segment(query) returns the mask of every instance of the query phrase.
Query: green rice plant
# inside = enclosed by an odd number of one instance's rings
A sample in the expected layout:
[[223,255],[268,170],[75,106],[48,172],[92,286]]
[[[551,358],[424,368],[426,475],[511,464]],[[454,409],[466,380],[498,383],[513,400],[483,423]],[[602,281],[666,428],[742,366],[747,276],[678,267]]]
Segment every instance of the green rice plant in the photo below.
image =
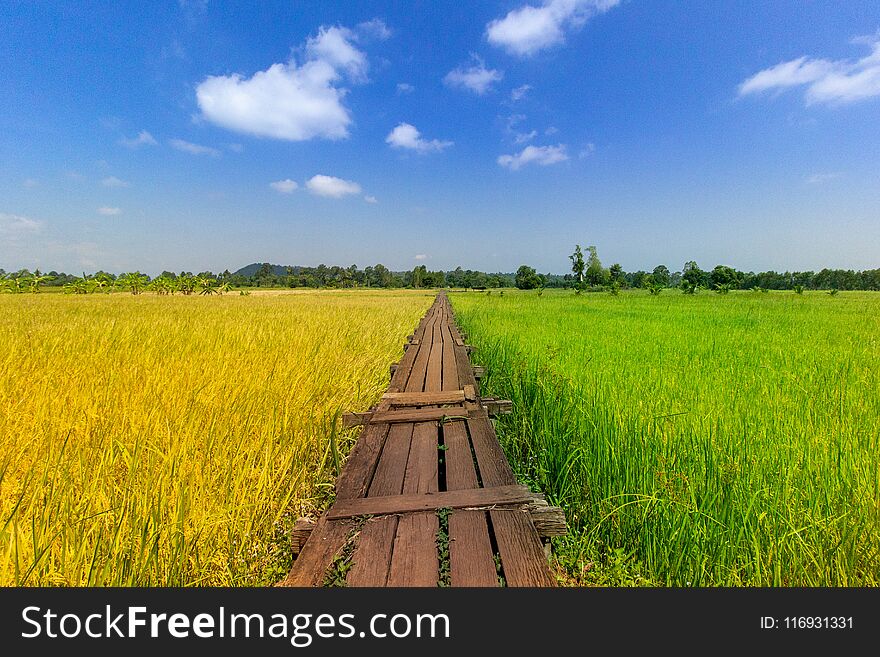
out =
[[675,295],[658,300],[629,291],[624,305],[606,296],[583,305],[562,292],[548,292],[539,304],[533,295],[513,293],[503,302],[451,294],[456,316],[475,348],[474,359],[488,368],[481,392],[513,401],[513,413],[496,421],[500,440],[520,479],[544,491],[552,502],[564,506],[571,529],[569,537],[554,540],[557,564],[571,584],[703,586],[874,586],[880,584],[880,394],[880,295],[857,291],[830,301],[826,294],[794,299],[783,294],[687,297]]

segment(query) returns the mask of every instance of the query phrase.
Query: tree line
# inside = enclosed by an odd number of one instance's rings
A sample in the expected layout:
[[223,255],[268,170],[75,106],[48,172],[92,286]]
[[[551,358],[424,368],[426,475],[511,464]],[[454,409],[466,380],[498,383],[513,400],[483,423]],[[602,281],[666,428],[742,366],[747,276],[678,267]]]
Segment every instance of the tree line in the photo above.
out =
[[650,271],[625,272],[620,264],[616,263],[607,268],[602,265],[595,246],[589,246],[585,254],[580,245],[576,245],[574,252],[570,255],[571,273],[552,279],[523,264],[515,274],[515,286],[521,289],[532,289],[544,287],[561,287],[588,290],[631,288],[643,288],[655,291],[677,287],[691,294],[702,288],[723,292],[735,289],[754,290],[880,290],[880,268],[860,271],[824,268],[819,271],[745,272],[726,265],[717,265],[710,270],[704,270],[694,261],[687,261],[680,271],[672,271],[664,264],[659,264]]
[[8,273],[0,268],[0,288],[10,292],[35,292],[44,287],[62,287],[67,292],[82,293],[126,289],[135,294],[147,290],[159,293],[210,294],[236,288],[434,288],[442,287],[476,289],[517,287],[521,289],[566,288],[578,291],[630,288],[647,289],[655,293],[663,289],[677,287],[691,294],[702,288],[723,292],[733,289],[814,290],[880,290],[880,269],[858,271],[826,268],[819,271],[745,272],[723,264],[704,271],[695,261],[687,261],[679,272],[661,264],[648,271],[625,272],[619,263],[604,268],[595,246],[588,246],[585,252],[578,244],[570,256],[571,272],[565,274],[541,273],[524,264],[514,273],[490,273],[458,267],[453,270],[428,270],[424,264],[407,271],[392,271],[382,264],[360,268],[354,265],[348,267],[319,265],[315,267],[291,266],[283,267],[266,263],[255,264],[233,273],[227,269],[217,274],[207,271],[197,273],[164,271],[154,278],[138,271],[115,274],[103,271],[79,276],[55,271],[45,272],[23,269]]

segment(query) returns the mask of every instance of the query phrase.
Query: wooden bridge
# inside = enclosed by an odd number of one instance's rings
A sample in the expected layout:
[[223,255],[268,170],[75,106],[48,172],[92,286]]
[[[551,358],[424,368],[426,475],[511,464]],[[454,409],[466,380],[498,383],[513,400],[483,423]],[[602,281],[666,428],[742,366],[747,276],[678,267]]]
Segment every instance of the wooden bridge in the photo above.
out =
[[389,389],[372,411],[345,415],[345,426],[365,425],[337,481],[335,504],[301,534],[304,542],[285,583],[289,586],[321,586],[326,584],[381,587],[404,586],[555,586],[542,540],[565,533],[565,520],[560,509],[548,506],[543,497],[518,484],[497,439],[490,416],[509,408],[509,403],[479,397],[478,375],[482,372],[473,368],[446,295],[441,292],[408,341],[403,358],[393,369]]

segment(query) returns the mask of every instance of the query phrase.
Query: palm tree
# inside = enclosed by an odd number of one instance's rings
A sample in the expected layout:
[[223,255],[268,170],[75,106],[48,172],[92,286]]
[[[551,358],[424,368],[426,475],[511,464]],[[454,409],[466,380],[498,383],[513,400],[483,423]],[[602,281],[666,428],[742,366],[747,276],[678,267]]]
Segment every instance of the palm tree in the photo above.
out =
[[194,292],[197,283],[195,277],[190,274],[180,274],[177,279],[177,288],[185,295],[190,295]]
[[117,279],[117,282],[122,286],[129,289],[133,295],[140,294],[143,288],[148,284],[149,280],[147,276],[137,271],[124,274]]
[[201,290],[200,294],[205,295],[220,294],[216,286],[216,280],[212,278],[204,277],[201,276],[197,278],[197,283]]

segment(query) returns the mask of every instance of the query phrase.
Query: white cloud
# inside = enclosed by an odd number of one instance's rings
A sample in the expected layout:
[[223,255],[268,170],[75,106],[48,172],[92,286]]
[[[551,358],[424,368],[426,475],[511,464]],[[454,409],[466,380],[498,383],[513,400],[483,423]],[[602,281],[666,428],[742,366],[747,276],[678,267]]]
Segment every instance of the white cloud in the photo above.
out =
[[146,130],[142,130],[135,138],[123,138],[119,140],[120,144],[129,148],[136,148],[145,145],[153,146],[157,145],[157,142],[153,136]]
[[85,180],[85,176],[74,170],[70,170],[65,172],[65,177],[70,180],[80,182]]
[[243,145],[238,143],[232,143],[228,145],[228,149],[233,152],[237,153],[241,153],[245,150],[244,149]]
[[521,132],[515,129],[516,126],[526,120],[527,117],[523,114],[512,114],[504,119],[505,122],[504,127],[506,133],[511,136],[515,144],[521,144],[529,141],[536,137],[538,133],[534,130],[527,132]]
[[514,155],[502,155],[497,158],[497,164],[513,170],[517,170],[526,165],[531,163],[546,166],[570,159],[566,152],[566,147],[563,143],[556,146],[528,146],[519,153]]
[[544,131],[544,135],[551,136],[558,133],[559,132],[558,128],[554,127],[555,126],[550,126]]
[[350,76],[353,81],[362,82],[366,80],[367,63],[366,54],[353,45],[354,35],[351,30],[343,27],[325,27],[321,26],[317,36],[309,38],[306,44],[306,51],[310,60],[327,63],[336,70],[343,70]]
[[417,260],[422,261],[427,259],[429,255],[425,254],[418,254],[414,256],[414,259]]
[[299,186],[297,182],[290,179],[285,179],[270,183],[270,187],[282,194],[289,194],[296,190]]
[[203,118],[217,125],[237,132],[290,141],[301,141],[317,138],[336,140],[348,137],[348,128],[352,120],[349,110],[341,103],[347,92],[340,84],[344,77],[355,84],[367,82],[368,61],[365,53],[354,45],[360,38],[387,38],[390,34],[383,22],[377,19],[359,25],[354,31],[344,27],[321,27],[317,35],[308,39],[304,47],[304,60],[300,65],[292,59],[286,63],[277,63],[246,78],[238,74],[227,76],[209,76],[196,87],[196,96]]
[[220,151],[214,148],[201,145],[179,139],[172,139],[168,142],[174,149],[196,155],[209,155],[213,157],[217,157],[221,155]]
[[809,176],[806,180],[807,183],[813,185],[821,184],[832,180],[841,178],[844,175],[840,172],[830,172],[828,173],[815,173]]
[[6,241],[17,241],[25,236],[37,234],[43,230],[44,222],[19,215],[4,213],[0,213],[0,236]]
[[376,204],[378,203],[378,199],[374,196],[370,195],[365,195],[364,197],[364,201],[369,204]]
[[26,188],[31,189],[39,186],[39,181],[35,179],[31,178],[27,178],[22,182],[22,186]]
[[105,216],[115,216],[121,214],[121,209],[117,207],[102,206],[97,209],[98,214]]
[[468,67],[463,65],[449,72],[444,78],[444,82],[450,87],[467,89],[479,95],[483,95],[491,90],[493,84],[500,81],[503,77],[503,72],[493,69],[487,69],[483,60],[473,53],[474,64]]
[[531,85],[525,84],[511,90],[511,100],[515,102],[521,100],[526,95],[528,91],[532,89]]
[[397,94],[402,95],[411,93],[415,90],[414,86],[408,83],[398,83],[396,86]]
[[738,90],[740,96],[769,91],[780,91],[796,87],[806,87],[805,100],[807,105],[819,103],[833,105],[843,104],[880,96],[880,34],[853,39],[852,43],[870,46],[871,53],[858,60],[840,60],[812,59],[805,56],[778,64],[758,72],[740,84]]
[[578,154],[578,159],[583,159],[592,155],[595,151],[595,144],[591,142],[587,142]]
[[360,194],[362,190],[360,185],[354,182],[327,175],[319,174],[309,179],[306,183],[306,186],[312,194],[325,197],[338,198],[348,195]]
[[618,4],[620,0],[546,0],[542,6],[525,5],[511,11],[503,18],[491,21],[486,27],[486,33],[489,43],[505,49],[508,53],[522,57],[531,56],[544,49],[564,42],[566,30],[579,28],[592,16],[606,12]]
[[443,141],[435,139],[429,141],[422,138],[419,131],[412,125],[404,122],[402,122],[393,129],[386,138],[385,142],[395,148],[414,150],[420,153],[439,152],[452,145],[453,141]]
[[384,41],[391,37],[392,33],[383,20],[377,18],[359,24],[355,27],[355,31],[359,37],[367,39],[374,39]]
[[111,176],[104,178],[101,182],[101,184],[106,187],[115,188],[120,188],[129,187],[130,183],[119,178],[115,176]]

